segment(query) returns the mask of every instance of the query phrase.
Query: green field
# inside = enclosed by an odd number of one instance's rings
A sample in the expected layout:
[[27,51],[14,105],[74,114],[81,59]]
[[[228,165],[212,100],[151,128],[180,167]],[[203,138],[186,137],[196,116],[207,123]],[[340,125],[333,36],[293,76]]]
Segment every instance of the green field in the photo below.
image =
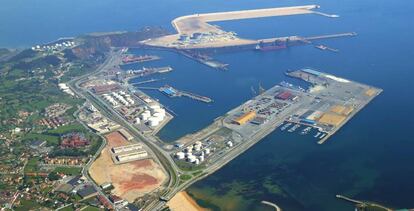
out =
[[69,175],[79,175],[81,172],[82,168],[80,167],[56,167],[53,172],[59,173],[63,173]]
[[38,166],[40,159],[38,158],[30,158],[27,163],[24,169],[25,174],[26,173],[31,172],[38,172],[39,169]]

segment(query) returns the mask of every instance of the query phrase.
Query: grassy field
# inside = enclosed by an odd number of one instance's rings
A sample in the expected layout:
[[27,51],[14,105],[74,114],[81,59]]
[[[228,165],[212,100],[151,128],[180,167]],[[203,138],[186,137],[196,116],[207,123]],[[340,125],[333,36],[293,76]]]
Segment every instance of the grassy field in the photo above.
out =
[[56,167],[53,172],[66,174],[67,175],[79,175],[81,172],[82,168],[80,167]]
[[39,169],[38,166],[40,159],[38,158],[30,158],[28,161],[28,162],[25,167],[24,170],[25,173],[32,172],[38,172]]
[[85,211],[98,211],[102,210],[98,208],[93,206],[88,206],[85,208],[80,210]]
[[13,210],[18,211],[23,211],[32,210],[36,210],[41,207],[37,202],[28,200],[21,200],[21,204]]

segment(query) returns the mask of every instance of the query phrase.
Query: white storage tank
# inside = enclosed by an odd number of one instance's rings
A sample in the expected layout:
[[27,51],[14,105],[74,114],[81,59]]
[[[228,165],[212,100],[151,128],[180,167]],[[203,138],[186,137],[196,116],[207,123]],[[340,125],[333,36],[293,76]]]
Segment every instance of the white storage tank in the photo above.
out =
[[135,118],[135,124],[140,124],[141,122],[140,118]]
[[204,151],[206,155],[210,154],[210,148],[206,148]]
[[199,156],[200,163],[201,162],[205,161],[204,160],[204,156],[202,155],[203,156]]
[[151,104],[153,105],[149,105],[150,109],[155,110],[156,109],[160,109],[160,106],[157,104]]
[[176,158],[180,160],[184,159],[185,157],[185,153],[181,152],[177,152],[176,154]]
[[200,151],[201,149],[201,145],[195,145],[194,148],[195,151]]
[[192,163],[196,161],[196,157],[193,155],[189,156],[188,155],[187,161]]
[[140,116],[143,121],[146,121],[150,118],[150,114],[149,114],[145,112],[143,112]]
[[194,163],[197,165],[201,164],[200,163],[199,159],[195,159]]
[[228,147],[232,147],[233,145],[234,144],[230,141],[229,141],[226,143]]
[[147,120],[149,121],[149,125],[152,127],[158,126],[159,125],[159,121],[158,118],[151,117]]
[[165,114],[159,113],[154,113],[154,115],[153,116],[157,118],[161,121],[165,118]]

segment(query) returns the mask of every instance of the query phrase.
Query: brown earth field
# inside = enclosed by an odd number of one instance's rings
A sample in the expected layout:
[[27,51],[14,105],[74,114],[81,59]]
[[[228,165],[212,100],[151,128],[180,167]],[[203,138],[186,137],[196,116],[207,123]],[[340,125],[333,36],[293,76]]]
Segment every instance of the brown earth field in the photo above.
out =
[[102,151],[100,155],[92,164],[89,170],[89,174],[96,183],[100,185],[106,182],[112,183],[114,187],[112,193],[130,202],[132,202],[139,197],[158,188],[164,181],[166,177],[159,165],[151,159],[139,160],[117,165],[113,163],[111,156],[111,148],[131,144],[118,132],[113,132],[105,136],[108,142],[106,147]]

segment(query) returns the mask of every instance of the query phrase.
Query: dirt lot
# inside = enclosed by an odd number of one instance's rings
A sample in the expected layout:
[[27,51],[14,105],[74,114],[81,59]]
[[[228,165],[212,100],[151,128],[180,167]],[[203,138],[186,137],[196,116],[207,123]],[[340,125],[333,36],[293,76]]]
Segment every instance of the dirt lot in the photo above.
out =
[[162,184],[166,177],[158,164],[151,159],[142,160],[116,165],[112,162],[110,148],[120,146],[131,144],[122,135],[117,132],[114,132],[107,135],[108,145],[103,149],[99,157],[92,165],[89,171],[91,176],[99,185],[106,182],[110,182],[114,187],[113,194],[119,196],[127,201],[132,202],[138,197],[157,188]]

